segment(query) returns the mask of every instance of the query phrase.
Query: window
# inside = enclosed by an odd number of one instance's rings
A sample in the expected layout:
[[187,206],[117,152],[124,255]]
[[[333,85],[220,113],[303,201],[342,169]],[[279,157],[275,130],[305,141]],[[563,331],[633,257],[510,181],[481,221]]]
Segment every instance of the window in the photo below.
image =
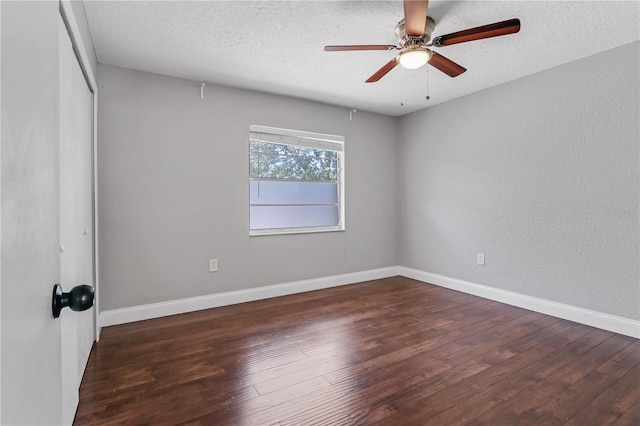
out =
[[344,230],[344,137],[253,125],[250,128],[249,149],[250,224],[250,235],[336,231]]

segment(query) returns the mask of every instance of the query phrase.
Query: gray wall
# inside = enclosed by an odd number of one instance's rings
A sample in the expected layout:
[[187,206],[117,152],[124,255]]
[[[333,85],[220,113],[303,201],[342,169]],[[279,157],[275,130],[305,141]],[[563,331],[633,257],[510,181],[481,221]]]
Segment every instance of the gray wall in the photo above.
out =
[[60,389],[61,371],[60,322],[51,319],[51,293],[53,284],[59,281],[58,139],[58,2],[4,2],[0,4],[2,10],[1,39],[1,118],[2,122],[1,145],[1,270],[1,395],[2,415],[0,425],[60,423]]
[[[200,83],[170,77],[99,65],[99,206],[101,309],[105,310],[263,286],[397,265],[396,229],[396,122],[394,118],[359,111],[350,123],[348,109],[288,98],[210,85],[205,86],[205,100],[200,100]],[[262,125],[341,135],[346,137],[346,232],[252,237],[248,237],[248,133],[250,124]],[[209,258],[219,259],[219,273],[208,273]]]
[[[400,120],[401,142],[399,186],[401,195],[399,217],[399,263],[404,266],[632,319],[640,319],[639,274],[638,270],[639,208],[639,43],[634,43],[405,116]],[[478,252],[486,253],[486,267],[475,265]]]

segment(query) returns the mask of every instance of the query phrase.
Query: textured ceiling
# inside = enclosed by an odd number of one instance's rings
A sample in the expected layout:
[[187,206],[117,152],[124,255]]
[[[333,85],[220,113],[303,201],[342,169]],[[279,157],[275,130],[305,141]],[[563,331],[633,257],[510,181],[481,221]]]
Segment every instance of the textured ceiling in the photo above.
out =
[[[398,44],[392,31],[403,15],[402,1],[143,1],[127,2],[105,1],[85,1],[86,12],[99,62],[106,64],[201,81],[286,95],[396,116],[402,115],[640,39],[640,1],[432,1],[428,13],[436,20],[435,36],[516,17],[522,21],[522,30],[517,34],[439,48],[437,52],[467,68],[467,72],[453,79],[430,67],[408,70],[397,67],[376,84],[363,82],[397,53],[392,51],[324,52],[322,46],[337,44]],[[430,100],[425,100],[428,85]]]

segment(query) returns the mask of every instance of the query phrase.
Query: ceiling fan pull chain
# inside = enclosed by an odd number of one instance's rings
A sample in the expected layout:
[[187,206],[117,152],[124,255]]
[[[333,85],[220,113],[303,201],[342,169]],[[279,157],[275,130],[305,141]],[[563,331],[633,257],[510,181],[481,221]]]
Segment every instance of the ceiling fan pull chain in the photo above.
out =
[[427,66],[426,69],[426,99],[427,101],[430,100],[429,89],[429,66]]
[[401,68],[401,77],[400,75],[401,81],[401,91],[400,89],[401,96],[400,105],[403,106],[404,106],[404,70],[402,66]]

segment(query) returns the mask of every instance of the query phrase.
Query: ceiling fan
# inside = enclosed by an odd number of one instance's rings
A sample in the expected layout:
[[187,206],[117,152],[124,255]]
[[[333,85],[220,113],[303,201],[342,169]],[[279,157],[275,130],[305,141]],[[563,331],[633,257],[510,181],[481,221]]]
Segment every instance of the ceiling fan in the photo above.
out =
[[398,38],[399,46],[391,45],[348,45],[324,46],[325,51],[392,50],[400,50],[399,54],[367,79],[366,83],[377,82],[399,64],[408,69],[416,69],[427,63],[451,77],[455,77],[465,72],[465,68],[432,50],[433,47],[442,47],[460,43],[516,33],[520,30],[520,20],[516,18],[435,37],[431,42],[431,35],[435,27],[435,21],[427,15],[428,1],[404,0],[404,12],[405,18],[396,25],[395,34]]

